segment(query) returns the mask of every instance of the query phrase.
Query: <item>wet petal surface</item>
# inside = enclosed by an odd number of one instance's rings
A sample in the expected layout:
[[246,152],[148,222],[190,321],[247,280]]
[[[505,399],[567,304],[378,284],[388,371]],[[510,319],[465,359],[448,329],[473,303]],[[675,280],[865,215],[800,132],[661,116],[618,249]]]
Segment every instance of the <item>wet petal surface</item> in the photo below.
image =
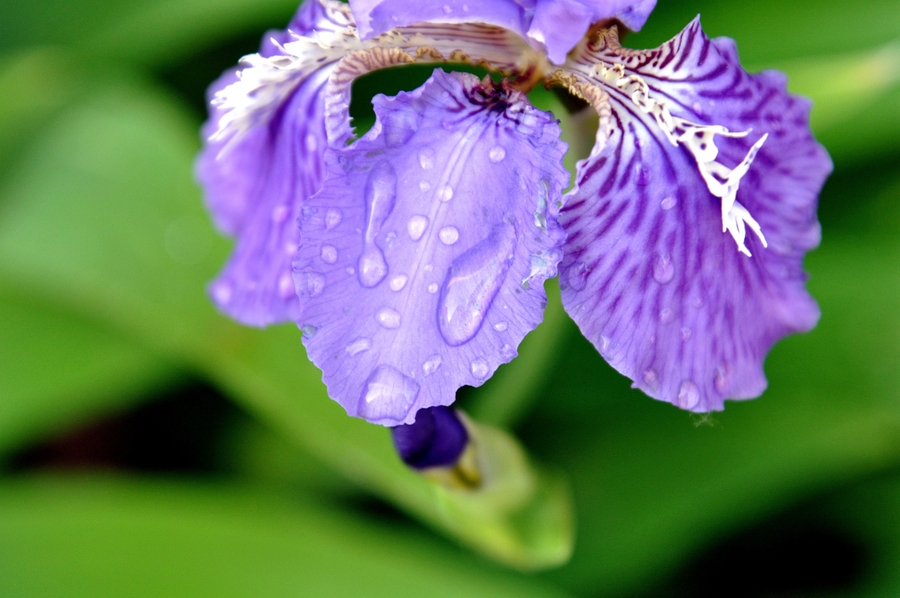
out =
[[[265,90],[251,93],[255,79],[248,75],[251,65],[227,73],[209,89],[212,103],[210,120],[204,125],[203,134],[208,141],[197,160],[196,173],[204,189],[206,202],[220,230],[236,238],[234,253],[220,275],[210,286],[211,295],[220,309],[242,323],[260,326],[296,319],[298,309],[290,268],[299,240],[297,221],[301,201],[318,190],[324,173],[322,157],[326,144],[323,89],[335,64],[327,62],[311,65],[299,74],[279,105],[272,106],[265,118],[258,114],[252,119],[235,118],[244,103],[253,103]],[[268,33],[255,60],[269,59],[281,52],[278,45],[315,31],[334,32],[346,27],[349,15],[329,5],[311,1],[304,3],[286,31]]]
[[[561,219],[569,237],[560,271],[564,305],[583,332],[611,364],[651,396],[697,412],[722,409],[724,400],[757,397],[767,384],[761,367],[767,351],[783,335],[812,328],[818,320],[819,310],[804,288],[803,255],[819,243],[820,231],[816,216],[817,194],[832,165],[826,153],[812,138],[807,123],[810,102],[787,94],[783,75],[771,71],[749,76],[741,68],[731,39],[708,40],[696,20],[672,41],[651,52],[621,50],[609,35],[581,50],[570,83],[601,109],[601,128],[594,154],[579,166],[578,179]],[[739,252],[731,235],[723,233],[722,200],[712,195],[698,168],[698,155],[718,148],[717,162],[734,170],[763,135],[768,136],[740,183],[736,201],[754,216],[768,242],[768,248],[751,232],[745,240],[752,257]],[[633,76],[644,82],[650,97],[665,105],[671,116],[702,125],[721,125],[734,132],[750,131],[744,138],[702,134],[678,145],[660,128],[659,116],[644,111],[634,102]]]
[[451,404],[460,385],[480,386],[499,365],[512,359],[523,336],[540,322],[546,300],[542,282],[556,273],[564,235],[557,222],[558,205],[568,177],[560,166],[565,146],[559,139],[559,128],[552,116],[534,109],[521,94],[480,83],[474,76],[437,71],[423,87],[409,94],[374,99],[378,121],[369,134],[344,150],[328,150],[328,177],[321,191],[304,204],[301,220],[303,242],[294,265],[294,277],[301,300],[300,324],[309,356],[322,371],[330,394],[351,414],[384,425],[412,424],[419,408]]

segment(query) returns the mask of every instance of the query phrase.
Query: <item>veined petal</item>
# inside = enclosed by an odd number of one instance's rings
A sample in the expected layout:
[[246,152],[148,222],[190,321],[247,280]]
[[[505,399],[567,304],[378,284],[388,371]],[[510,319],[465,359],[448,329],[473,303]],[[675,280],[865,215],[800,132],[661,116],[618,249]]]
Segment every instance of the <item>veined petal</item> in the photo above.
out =
[[[601,128],[593,155],[579,165],[577,184],[560,219],[568,233],[566,256],[560,268],[563,304],[586,336],[615,368],[635,381],[634,385],[653,397],[698,412],[722,409],[725,400],[757,397],[767,384],[761,367],[767,351],[784,335],[813,328],[820,312],[804,287],[803,255],[819,243],[820,231],[816,216],[817,195],[832,163],[808,130],[809,101],[787,94],[783,75],[770,71],[751,76],[741,69],[732,40],[708,40],[696,19],[680,35],[656,50],[638,52],[622,49],[610,31],[574,54],[560,78],[601,110]],[[723,231],[724,195],[712,195],[708,174],[724,179],[744,168],[743,177],[732,177],[736,190],[732,203],[752,215],[769,244],[753,233],[743,240],[750,255],[740,252],[732,235]]]
[[321,370],[330,395],[351,414],[384,425],[412,424],[419,408],[451,404],[460,385],[480,386],[500,365],[512,359],[523,336],[540,322],[546,300],[542,282],[555,274],[565,236],[556,221],[562,192],[568,178],[561,166],[565,146],[559,139],[559,128],[553,116],[534,109],[520,92],[497,88],[470,75],[438,71],[415,92],[374,99],[377,121],[371,132],[351,146],[327,152],[327,179],[321,191],[304,203],[301,219],[303,242],[294,264],[294,277],[301,300],[300,324],[309,356]]
[[[212,297],[221,310],[243,323],[260,326],[296,319],[297,303],[291,276],[291,262],[299,241],[299,231],[296,224],[301,201],[319,189],[323,174],[322,155],[327,144],[324,125],[324,88],[338,55],[329,63],[310,56],[288,87],[275,76],[262,77],[255,66],[270,60],[278,63],[283,41],[306,35],[339,35],[350,27],[350,15],[345,5],[310,0],[302,5],[287,31],[270,33],[263,43],[259,54],[246,58],[243,67],[228,72],[210,88],[211,117],[202,130],[207,142],[197,161],[196,174],[204,189],[206,202],[219,228],[236,239],[235,250],[224,270],[211,286]],[[286,93],[269,106],[264,100],[282,91]],[[253,112],[252,108],[263,104],[269,112]]]
[[632,30],[639,30],[655,5],[656,0],[497,0],[486,1],[470,0],[422,0],[411,2],[404,0],[350,0],[350,5],[359,25],[360,38],[367,39],[385,33],[393,29],[424,23],[444,23],[448,24],[481,23],[503,28],[529,40],[535,49],[546,51],[551,61],[557,64],[564,63],[566,55],[588,30],[592,23],[617,18]]

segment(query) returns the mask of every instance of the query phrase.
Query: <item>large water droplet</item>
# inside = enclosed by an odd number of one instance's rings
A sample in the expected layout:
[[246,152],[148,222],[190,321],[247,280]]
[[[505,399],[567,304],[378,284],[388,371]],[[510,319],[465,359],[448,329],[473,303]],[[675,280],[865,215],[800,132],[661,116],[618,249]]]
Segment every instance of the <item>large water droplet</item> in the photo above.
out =
[[668,196],[661,200],[660,206],[664,210],[669,210],[673,208],[676,204],[676,200],[673,196]]
[[450,185],[443,185],[438,191],[438,197],[440,201],[445,202],[449,201],[452,199],[454,192]]
[[394,329],[399,328],[401,321],[400,313],[389,307],[385,307],[376,312],[376,321],[383,327],[389,329]]
[[442,243],[446,245],[453,245],[458,241],[459,237],[459,231],[456,227],[452,226],[447,226],[442,228],[439,232],[439,237]]
[[338,255],[337,250],[334,246],[325,244],[321,247],[320,256],[323,261],[328,264],[334,264],[337,260]]
[[403,289],[408,281],[408,277],[402,274],[393,277],[390,282],[390,286],[391,290],[397,292]]
[[451,347],[466,343],[476,335],[482,324],[486,314],[503,283],[513,261],[517,241],[515,227],[508,222],[495,227],[488,237],[459,256],[451,263],[441,291],[438,308],[439,329],[444,339]]
[[369,339],[360,337],[351,343],[345,348],[345,352],[350,356],[354,356],[359,354],[370,349],[372,345],[371,341]]
[[580,261],[571,265],[566,272],[566,280],[570,288],[576,291],[580,291],[585,288],[588,275],[588,270],[586,264]]
[[653,277],[656,282],[663,284],[670,282],[673,278],[675,273],[673,264],[669,255],[657,255],[653,262]]
[[506,156],[506,151],[503,147],[498,145],[493,147],[489,152],[489,158],[491,162],[496,163],[503,161]]
[[439,291],[439,287],[436,283],[432,283],[428,285],[427,290],[430,294],[435,294]]
[[375,244],[365,246],[364,250],[358,261],[358,278],[361,285],[367,288],[372,288],[381,282],[386,275],[388,268],[383,252]]
[[433,355],[426,360],[422,365],[422,369],[425,375],[429,376],[438,370],[442,364],[442,357],[439,355]]
[[373,422],[391,424],[395,425],[403,422],[412,407],[419,392],[419,384],[393,367],[386,365],[380,365],[371,373],[363,387],[358,409],[359,415]]
[[407,227],[408,234],[411,240],[416,241],[421,239],[429,223],[428,217],[421,215],[413,215],[408,222]]
[[376,164],[368,175],[364,191],[367,212],[367,216],[364,243],[371,244],[394,207],[397,190],[397,176],[392,166],[386,160]]
[[326,230],[330,231],[340,224],[342,217],[342,213],[340,209],[336,208],[329,208],[326,212],[324,219],[325,225]]
[[690,380],[685,380],[680,386],[677,399],[679,407],[688,410],[694,409],[698,405],[700,398],[700,393],[698,388],[694,382]]
[[310,297],[314,297],[318,295],[324,290],[326,280],[323,274],[307,270],[295,273],[294,277],[296,288],[301,296]]
[[471,362],[471,371],[473,375],[478,379],[484,379],[488,374],[489,370],[489,366],[486,360],[479,357]]
[[422,150],[419,154],[419,161],[420,165],[423,169],[428,170],[434,168],[435,162],[435,154],[434,150],[430,148],[427,148]]

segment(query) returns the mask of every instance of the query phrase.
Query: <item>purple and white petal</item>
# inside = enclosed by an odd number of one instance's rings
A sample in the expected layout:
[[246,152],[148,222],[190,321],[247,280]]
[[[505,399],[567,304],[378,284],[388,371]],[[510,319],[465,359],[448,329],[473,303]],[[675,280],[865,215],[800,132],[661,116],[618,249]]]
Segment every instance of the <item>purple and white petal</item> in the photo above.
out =
[[577,184],[560,219],[569,235],[560,278],[564,305],[585,335],[614,367],[634,380],[634,385],[653,397],[696,412],[722,409],[725,398],[742,399],[758,396],[766,386],[762,365],[769,348],[782,336],[814,327],[820,311],[804,287],[803,255],[819,243],[820,229],[816,217],[817,195],[832,163],[808,130],[809,101],[787,94],[784,75],[771,71],[749,76],[740,66],[732,40],[708,40],[696,19],[677,37],[655,50],[638,52],[621,49],[612,30],[572,55],[562,80],[597,106],[602,116],[597,146],[590,158],[579,165]]
[[351,415],[389,426],[414,423],[418,409],[451,404],[460,385],[480,386],[502,364],[511,360],[521,339],[541,321],[545,303],[544,280],[555,275],[565,234],[556,222],[562,193],[568,178],[560,163],[565,150],[555,118],[533,108],[522,94],[467,75],[437,70],[429,81],[415,92],[374,99],[378,122],[366,136],[344,149],[331,149],[326,156],[327,178],[321,191],[304,203],[301,219],[303,242],[294,264],[294,276],[301,302],[300,324],[310,359],[321,369],[330,393]]
[[529,41],[536,49],[545,51],[554,64],[563,64],[566,55],[594,23],[616,17],[632,30],[639,30],[655,5],[656,0],[495,0],[489,2],[473,0],[420,0],[412,3],[407,0],[349,0],[357,22],[361,39],[368,39],[398,28],[424,23],[444,23],[448,24],[481,23],[506,29]]
[[[291,262],[300,238],[296,223],[301,201],[318,190],[324,171],[322,157],[327,142],[324,125],[324,87],[340,54],[320,63],[315,55],[306,58],[304,68],[290,72],[289,85],[278,77],[286,74],[263,66],[283,64],[283,44],[320,47],[302,36],[338,36],[350,26],[349,10],[339,3],[312,1],[303,4],[286,32],[271,32],[257,55],[244,58],[243,67],[228,72],[210,88],[211,117],[202,130],[207,141],[196,163],[196,175],[204,190],[206,203],[221,231],[237,238],[231,259],[211,286],[212,297],[221,310],[244,324],[261,326],[296,319],[298,307],[291,276]],[[267,86],[274,81],[276,92]]]

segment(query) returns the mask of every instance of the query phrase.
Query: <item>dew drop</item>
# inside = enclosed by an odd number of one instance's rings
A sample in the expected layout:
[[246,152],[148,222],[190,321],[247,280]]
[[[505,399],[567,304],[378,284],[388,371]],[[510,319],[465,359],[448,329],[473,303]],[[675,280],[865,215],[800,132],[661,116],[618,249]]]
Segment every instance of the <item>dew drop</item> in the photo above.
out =
[[426,192],[430,190],[431,188],[431,184],[427,181],[423,181],[425,180],[419,182],[419,187],[421,192]]
[[323,274],[311,271],[305,271],[296,273],[295,278],[296,287],[300,295],[307,297],[314,297],[320,294],[324,289],[326,280]]
[[676,200],[673,196],[668,196],[661,200],[660,205],[663,210],[669,210],[673,208],[676,204]]
[[483,379],[487,377],[489,370],[489,366],[485,359],[479,357],[472,361],[470,367],[472,374],[478,379]]
[[700,398],[700,393],[698,388],[694,382],[690,380],[685,380],[680,386],[677,399],[679,407],[689,410],[693,409],[698,405]]
[[645,384],[652,390],[656,390],[659,381],[657,372],[651,368],[644,371],[642,377]]
[[314,326],[308,325],[303,325],[299,327],[304,338],[311,339],[314,337],[317,332],[318,328]]
[[390,282],[390,286],[391,290],[397,292],[403,289],[408,281],[408,277],[402,274],[396,276],[392,278]]
[[388,162],[382,161],[374,166],[368,176],[364,190],[367,212],[366,226],[364,238],[364,242],[368,244],[373,242],[381,227],[393,209],[395,204],[397,188],[397,176],[393,168]]
[[372,345],[371,340],[361,337],[351,343],[345,348],[345,352],[350,356],[355,356],[370,349]]
[[726,367],[716,367],[714,374],[714,386],[719,393],[724,395],[729,390],[731,383],[730,368]]
[[337,260],[338,254],[337,250],[334,246],[326,244],[321,247],[320,256],[323,261],[328,264],[334,264]]
[[416,241],[421,239],[429,223],[428,217],[421,215],[413,215],[407,223],[407,231],[411,240]]
[[673,310],[669,307],[665,307],[660,311],[659,315],[659,319],[661,323],[666,324],[671,323],[674,319],[675,315]]
[[375,423],[398,424],[403,422],[413,405],[419,393],[419,384],[393,367],[386,365],[379,365],[368,377],[363,387],[359,405],[359,415]]
[[305,140],[305,144],[306,148],[309,152],[315,152],[318,147],[318,141],[315,135],[311,133],[306,136]]
[[295,255],[298,249],[298,244],[291,242],[285,244],[284,252],[286,256],[292,257]]
[[438,191],[438,197],[442,202],[446,202],[451,200],[453,196],[454,192],[450,185],[443,185]]
[[326,231],[330,231],[339,225],[342,220],[342,213],[340,209],[336,208],[329,208],[326,212],[324,219]]
[[692,331],[690,328],[686,327],[682,327],[681,330],[681,337],[683,341],[689,341],[692,336]]
[[213,295],[216,301],[221,305],[228,305],[231,301],[233,294],[231,286],[226,283],[217,283],[213,289]]
[[435,164],[435,153],[433,149],[429,148],[424,148],[419,154],[419,163],[421,167],[426,170],[433,169]]
[[607,355],[610,351],[613,345],[613,342],[611,338],[605,335],[601,335],[600,340],[600,347],[599,349],[602,355]]
[[489,152],[489,158],[491,162],[496,163],[503,161],[506,156],[506,150],[501,146],[497,145],[492,148]]
[[441,367],[442,363],[442,357],[439,355],[431,355],[422,365],[422,369],[425,375],[429,376],[435,372]]
[[645,166],[641,164],[635,165],[635,181],[637,185],[644,186],[648,185],[650,182],[650,170]]
[[376,312],[376,321],[383,327],[387,329],[395,329],[399,328],[401,321],[400,313],[389,307],[385,307]]
[[398,235],[395,231],[390,231],[385,237],[385,243],[389,249],[393,247]]
[[534,223],[540,230],[546,232],[547,230],[547,213],[549,190],[549,182],[545,179],[541,179],[539,185],[537,208],[534,214]]
[[503,332],[507,330],[509,325],[505,322],[499,322],[495,324],[494,324],[493,328],[497,331],[499,332]]
[[495,227],[489,236],[456,258],[450,265],[443,285],[438,307],[439,328],[444,339],[450,346],[459,346],[471,340],[482,326],[486,314],[503,283],[512,263],[517,242],[515,227],[508,222]]
[[672,280],[675,274],[673,265],[671,259],[668,255],[657,255],[653,263],[653,279],[660,284],[666,284]]
[[358,278],[361,285],[367,288],[372,288],[381,282],[387,273],[387,264],[383,253],[380,248],[372,244],[365,247],[363,252],[358,261]]
[[430,294],[435,294],[438,292],[439,288],[437,284],[436,283],[432,283],[428,285],[427,290]]
[[289,214],[289,210],[287,206],[281,205],[273,209],[271,216],[272,222],[278,224],[283,223],[287,218]]
[[508,344],[504,344],[500,350],[501,355],[506,359],[510,360],[516,356],[516,354],[512,347]]
[[423,268],[425,272],[429,272],[433,271],[434,268],[432,264],[426,264]]
[[450,6],[448,5],[444,5],[443,8],[443,12],[444,10],[445,14],[451,14],[452,10]]
[[459,237],[459,232],[457,228],[453,226],[447,226],[442,228],[439,232],[439,237],[442,243],[449,246],[454,244],[458,241]]
[[282,298],[287,299],[293,297],[295,293],[294,281],[290,273],[284,273],[279,277],[278,284],[278,288],[279,294]]

